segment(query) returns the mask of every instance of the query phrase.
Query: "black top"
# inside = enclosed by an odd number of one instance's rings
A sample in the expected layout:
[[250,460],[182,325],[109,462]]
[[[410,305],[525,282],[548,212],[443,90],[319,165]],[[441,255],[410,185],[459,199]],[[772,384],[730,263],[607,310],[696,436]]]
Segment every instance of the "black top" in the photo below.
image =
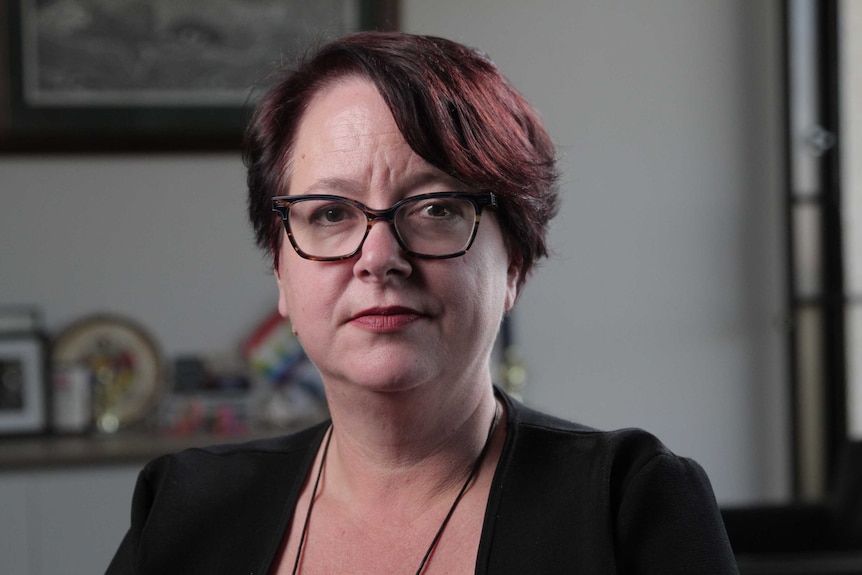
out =
[[[737,574],[737,569],[709,481],[699,464],[673,454],[652,435],[638,429],[603,432],[536,412],[501,394],[508,407],[507,436],[489,496],[475,572],[489,575],[598,574]],[[110,575],[228,574],[267,575],[276,556],[303,483],[328,426],[327,422],[293,435],[241,444],[190,450],[152,460],[140,474],[133,496],[131,526],[106,573]]]

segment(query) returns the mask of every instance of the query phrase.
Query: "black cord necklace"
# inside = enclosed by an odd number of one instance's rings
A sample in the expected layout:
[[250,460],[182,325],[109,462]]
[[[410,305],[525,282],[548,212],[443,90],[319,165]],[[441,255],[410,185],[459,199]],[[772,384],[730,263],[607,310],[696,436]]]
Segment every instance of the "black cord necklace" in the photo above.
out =
[[[417,570],[415,575],[421,575],[430,556],[437,545],[445,528],[468,487],[476,475],[489,449],[493,435],[497,425],[499,413],[499,405],[495,402],[495,410],[485,443],[471,470],[469,475],[460,490],[443,521],[438,529]],[[333,429],[331,424],[320,462],[300,538],[292,575],[297,575],[303,548],[307,535],[311,515],[331,440]]]

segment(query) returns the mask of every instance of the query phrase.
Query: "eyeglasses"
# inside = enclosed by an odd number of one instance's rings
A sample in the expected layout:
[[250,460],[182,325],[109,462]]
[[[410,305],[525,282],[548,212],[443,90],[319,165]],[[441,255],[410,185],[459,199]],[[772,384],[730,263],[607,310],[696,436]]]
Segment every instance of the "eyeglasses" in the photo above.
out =
[[483,207],[497,207],[496,196],[492,193],[439,192],[419,195],[404,199],[385,210],[372,209],[351,199],[333,195],[312,195],[278,196],[272,198],[272,210],[281,215],[289,240],[297,254],[306,259],[317,261],[335,261],[348,259],[359,253],[372,226],[379,221],[391,223],[393,232],[401,248],[410,255],[422,258],[437,259],[455,258],[466,253],[475,239]]

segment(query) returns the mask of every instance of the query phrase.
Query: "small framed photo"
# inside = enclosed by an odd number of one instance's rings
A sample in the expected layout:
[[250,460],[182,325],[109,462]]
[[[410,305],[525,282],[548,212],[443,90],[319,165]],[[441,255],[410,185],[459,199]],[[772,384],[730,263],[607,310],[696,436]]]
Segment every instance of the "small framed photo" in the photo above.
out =
[[0,335],[0,435],[40,434],[47,431],[49,422],[46,346],[43,338],[33,332],[19,335],[10,334]]

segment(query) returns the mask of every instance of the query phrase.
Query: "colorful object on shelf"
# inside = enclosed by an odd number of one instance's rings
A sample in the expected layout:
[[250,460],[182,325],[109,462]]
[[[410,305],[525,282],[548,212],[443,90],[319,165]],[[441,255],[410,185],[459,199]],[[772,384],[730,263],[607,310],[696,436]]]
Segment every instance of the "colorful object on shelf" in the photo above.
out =
[[243,345],[243,354],[252,371],[274,387],[278,387],[296,383],[313,387],[319,387],[319,376],[304,351],[299,341],[293,333],[289,322],[276,312],[268,316],[265,320],[252,334]]
[[327,413],[322,383],[318,372],[305,353],[299,341],[293,333],[290,323],[275,312],[266,318],[244,343],[243,354],[254,375],[262,382],[267,391],[260,408],[262,418],[269,423],[279,426],[287,426],[297,421],[321,419]]
[[140,422],[152,414],[157,406],[165,385],[160,353],[153,337],[140,325],[125,317],[99,314],[87,317],[70,325],[56,339],[53,347],[52,362],[56,365],[80,365],[89,370],[93,378],[93,413],[96,425],[101,432],[113,432]]

